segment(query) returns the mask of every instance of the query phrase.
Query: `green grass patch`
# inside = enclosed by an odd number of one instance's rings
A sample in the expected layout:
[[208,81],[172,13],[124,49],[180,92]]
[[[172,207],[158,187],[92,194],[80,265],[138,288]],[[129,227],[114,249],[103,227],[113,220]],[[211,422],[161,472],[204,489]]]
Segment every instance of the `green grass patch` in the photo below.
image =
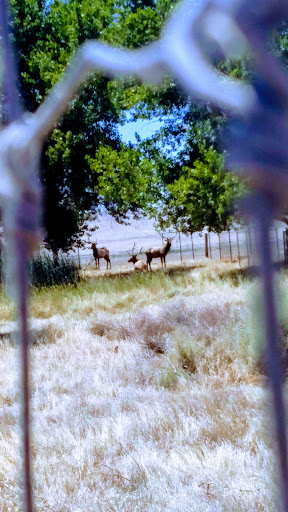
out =
[[32,260],[31,267],[31,285],[35,287],[44,287],[62,284],[66,285],[69,284],[75,284],[79,280],[78,269],[75,263],[71,260],[67,258],[62,258],[54,259],[49,256],[40,256]]
[[[178,297],[201,296],[207,289],[211,294],[211,286],[219,291],[223,287],[227,288],[232,284],[229,280],[227,265],[208,265],[204,267],[203,262],[190,267],[173,267],[166,270],[156,270],[152,272],[123,274],[109,274],[102,276],[82,278],[79,282],[75,272],[66,280],[66,270],[61,274],[60,283],[57,284],[57,272],[53,273],[52,265],[52,276],[48,277],[48,284],[45,274],[51,263],[51,260],[43,271],[39,261],[39,275],[38,286],[32,286],[30,303],[32,316],[40,318],[48,318],[56,314],[75,313],[75,315],[88,314],[99,311],[104,311],[114,313],[118,311],[133,311],[151,304],[158,304],[166,300],[173,300]],[[0,295],[0,319],[12,319],[14,308],[3,291]],[[225,280],[219,279],[219,273],[227,272]]]

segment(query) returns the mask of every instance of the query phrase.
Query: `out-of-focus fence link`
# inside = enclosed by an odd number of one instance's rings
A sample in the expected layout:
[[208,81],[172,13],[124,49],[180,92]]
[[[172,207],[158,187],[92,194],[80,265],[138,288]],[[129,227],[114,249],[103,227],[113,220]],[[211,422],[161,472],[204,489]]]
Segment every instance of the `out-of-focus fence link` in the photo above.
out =
[[[230,167],[248,176],[253,190],[243,207],[256,226],[256,242],[263,285],[264,306],[263,311],[271,386],[274,397],[274,408],[281,472],[281,489],[284,511],[288,512],[288,481],[286,423],[283,399],[279,336],[273,286],[273,262],[269,234],[273,219],[286,201],[288,178],[287,170],[288,162],[287,128],[288,108],[288,82],[286,72],[268,50],[268,39],[275,24],[288,14],[288,4],[286,0],[206,0],[196,2],[187,0],[176,7],[165,26],[160,40],[142,49],[131,51],[115,49],[95,41],[87,42],[80,48],[61,83],[54,87],[47,98],[34,114],[21,115],[18,103],[8,31],[7,0],[0,0],[1,59],[4,66],[2,113],[8,124],[0,133],[0,197],[5,234],[9,253],[8,270],[10,285],[18,306],[20,340],[22,347],[25,496],[25,510],[29,512],[33,510],[30,464],[29,417],[29,342],[27,326],[27,297],[28,291],[27,264],[38,237],[40,202],[41,195],[37,173],[40,154],[44,139],[58,121],[81,86],[96,69],[111,75],[134,75],[143,80],[158,82],[168,73],[172,74],[189,93],[224,110],[234,118],[226,137]],[[221,53],[223,57],[239,56],[243,52],[250,53],[254,77],[251,84],[243,84],[220,75],[208,59]],[[211,56],[211,47],[217,50]]]

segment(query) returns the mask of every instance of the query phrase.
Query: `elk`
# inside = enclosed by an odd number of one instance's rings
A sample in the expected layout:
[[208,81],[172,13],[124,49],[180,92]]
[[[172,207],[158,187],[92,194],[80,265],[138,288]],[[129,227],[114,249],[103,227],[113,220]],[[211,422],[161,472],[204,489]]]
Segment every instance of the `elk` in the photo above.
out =
[[141,251],[136,251],[136,246],[135,242],[131,251],[127,251],[131,258],[127,261],[133,263],[135,272],[136,271],[141,271],[148,270],[148,267],[146,262],[141,259],[138,259],[137,257],[137,253],[141,253],[143,249],[142,247],[140,250]]
[[107,268],[108,270],[108,263],[110,263],[110,270],[111,268],[111,263],[109,255],[109,250],[105,247],[97,248],[97,241],[91,244],[91,248],[93,251],[93,255],[95,260],[96,268],[98,267],[100,270],[100,258],[104,258],[106,260],[107,264],[106,270]]
[[146,249],[145,253],[146,253],[147,260],[147,264],[150,270],[151,270],[151,262],[153,258],[161,258],[162,269],[163,267],[163,262],[166,268],[166,256],[169,251],[170,250],[173,238],[165,238],[166,244],[157,247],[153,247]]

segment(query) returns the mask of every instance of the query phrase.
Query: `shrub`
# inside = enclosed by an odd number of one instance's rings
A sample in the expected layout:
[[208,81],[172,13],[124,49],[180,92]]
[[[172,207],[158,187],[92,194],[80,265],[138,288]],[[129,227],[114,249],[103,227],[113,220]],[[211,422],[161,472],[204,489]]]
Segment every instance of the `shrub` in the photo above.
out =
[[54,259],[49,256],[39,256],[34,259],[31,264],[31,278],[30,278],[32,286],[41,287],[46,286],[50,286],[58,284],[74,284],[79,280],[79,276],[77,266],[72,260],[65,258]]

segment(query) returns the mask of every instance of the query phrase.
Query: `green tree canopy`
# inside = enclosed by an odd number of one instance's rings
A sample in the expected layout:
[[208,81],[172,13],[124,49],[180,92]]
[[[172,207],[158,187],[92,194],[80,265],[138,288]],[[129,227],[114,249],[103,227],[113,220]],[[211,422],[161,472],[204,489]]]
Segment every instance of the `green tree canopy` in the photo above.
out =
[[[171,77],[167,76],[160,87],[141,85],[131,77],[126,80],[110,80],[99,73],[95,75],[73,102],[69,111],[47,141],[43,153],[41,174],[44,185],[46,244],[55,251],[69,248],[89,215],[104,207],[120,221],[125,219],[129,209],[136,215],[142,210],[157,217],[160,225],[172,225],[187,231],[205,225],[214,230],[227,227],[231,218],[230,204],[233,198],[237,200],[243,188],[236,177],[226,174],[223,162],[221,138],[226,122],[225,114],[204,103],[197,104],[182,91]],[[99,39],[117,46],[135,48],[155,40],[160,36],[163,24],[178,0],[53,0],[48,3],[44,0],[11,0],[14,17],[14,36],[18,52],[19,80],[25,108],[33,112],[59,78],[64,69],[80,44],[89,38]],[[147,141],[140,141],[132,148],[121,143],[117,125],[124,122],[127,110],[133,119],[163,119],[163,127]],[[234,77],[247,79],[250,71],[244,59],[215,62],[222,72]],[[278,32],[274,44],[285,59],[287,51],[287,31],[285,23]]]
[[205,227],[212,231],[220,232],[229,229],[231,225],[233,217],[233,202],[240,198],[244,188],[240,183],[236,176],[226,172],[224,168],[224,156],[211,147],[207,149],[203,146],[200,146],[200,156],[194,163],[192,168],[186,166],[182,167],[180,177],[167,186],[169,195],[166,199],[167,206],[157,215],[159,226],[164,229],[172,225],[175,228],[185,233],[192,233],[196,231],[200,231]]
[[[203,102],[197,103],[183,92],[171,77],[167,76],[160,87],[146,86],[132,82],[128,84],[121,81],[114,82],[111,86],[117,88],[117,99],[123,110],[128,110],[132,119],[158,119],[163,121],[163,127],[148,140],[144,141],[138,140],[138,147],[153,164],[158,183],[153,200],[147,203],[146,210],[149,214],[156,218],[159,228],[163,229],[172,226],[183,231],[201,229],[205,226],[212,230],[226,229],[231,223],[233,197],[236,202],[244,188],[238,178],[225,173],[222,143],[222,133],[227,121],[225,114]],[[127,37],[127,32],[120,29],[121,21],[119,17],[117,37],[113,37],[113,29],[110,34],[111,42],[131,47],[135,47],[159,37],[164,21],[176,2],[167,0],[134,12],[126,17],[123,27],[129,22],[129,41]],[[249,69],[245,60],[220,60],[216,64],[223,73],[236,78],[248,79]],[[145,24],[139,22],[146,17],[151,22],[143,37],[142,29]],[[153,8],[153,16],[149,13]]]
[[[104,205],[112,214],[117,210],[118,221],[124,218],[129,208],[136,209],[126,201],[120,201],[116,209],[114,200],[109,202],[98,191],[102,185],[98,183],[100,175],[91,168],[90,163],[94,157],[98,147],[106,146],[112,150],[124,152],[118,131],[118,124],[124,118],[110,81],[100,74],[95,74],[79,95],[72,103],[71,108],[46,142],[42,156],[41,175],[44,186],[44,215],[45,239],[47,246],[56,253],[59,249],[68,250],[78,236],[78,232],[91,213],[99,210]],[[25,109],[34,111],[61,76],[69,61],[81,43],[88,39],[108,40],[110,32],[117,20],[115,3],[110,0],[53,0],[49,4],[41,0],[11,0],[14,19],[14,33],[15,45],[17,49],[20,87]]]
[[131,147],[127,147],[122,144],[120,150],[115,150],[108,146],[100,146],[97,151],[94,158],[87,156],[91,169],[97,174],[98,188],[98,193],[102,203],[109,206],[109,211],[112,212],[116,219],[123,217],[123,212],[133,212],[136,216],[146,208],[147,202],[149,203],[155,198],[155,187],[157,187],[158,181],[154,171],[154,165],[142,153],[139,149],[137,150]]

